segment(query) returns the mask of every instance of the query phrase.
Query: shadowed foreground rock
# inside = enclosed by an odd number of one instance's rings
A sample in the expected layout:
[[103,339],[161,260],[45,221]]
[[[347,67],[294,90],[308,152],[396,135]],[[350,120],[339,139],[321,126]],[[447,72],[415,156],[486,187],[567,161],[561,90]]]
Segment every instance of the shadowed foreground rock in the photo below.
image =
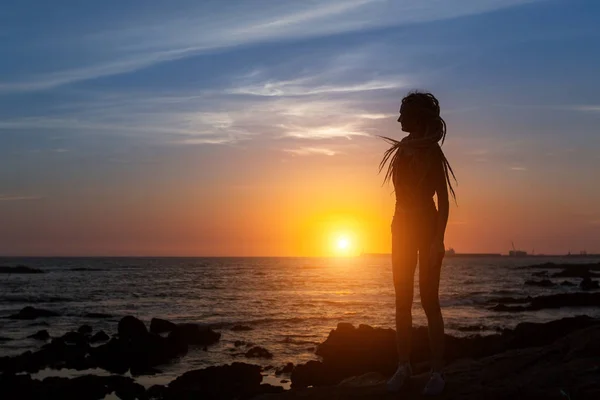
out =
[[262,393],[277,393],[283,392],[283,388],[265,384],[261,384],[262,378],[260,366],[236,362],[230,365],[208,367],[204,369],[186,372],[166,386],[155,385],[148,390],[148,395],[154,399],[176,400],[183,399],[247,399]]
[[[36,352],[29,351],[13,357],[0,357],[0,371],[7,373],[15,373],[24,372],[35,373],[45,368],[58,369],[65,368],[69,369],[82,370],[94,368],[101,368],[113,373],[123,374],[130,370],[133,375],[150,374],[157,372],[153,367],[168,363],[173,359],[187,353],[189,344],[211,344],[219,340],[220,334],[215,332],[208,328],[201,328],[193,324],[179,325],[166,338],[148,331],[143,322],[131,315],[120,319],[118,326],[118,337],[110,339],[102,330],[93,336],[88,333],[92,331],[91,326],[81,330],[87,333],[75,332],[68,332],[60,338],[56,338]],[[89,344],[109,340],[107,343],[94,347]]]
[[[516,349],[478,359],[467,358],[455,361],[446,367],[445,372],[447,386],[444,394],[435,398],[450,400],[566,400],[600,400],[600,325],[596,325],[576,331],[549,344],[521,349]],[[427,374],[415,375],[401,394],[388,394],[385,390],[385,382],[387,375],[376,372],[370,372],[359,376],[347,379],[336,385],[316,387],[258,396],[256,400],[286,400],[297,399],[314,400],[337,399],[421,399],[420,393],[428,378]],[[537,329],[551,329],[543,326]]]
[[[395,343],[395,332],[391,329],[373,328],[366,325],[360,325],[356,328],[350,324],[340,323],[336,329],[331,331],[326,341],[318,346],[317,353],[324,361],[312,361],[296,366],[291,375],[292,387],[299,388],[309,386],[327,385],[336,384],[346,378],[370,372],[378,372],[386,376],[393,374],[397,364],[397,357]],[[567,318],[543,324],[537,323],[521,323],[513,330],[506,330],[501,334],[458,338],[446,335],[446,361],[450,362],[462,358],[480,358],[500,353],[506,350],[547,345],[571,332],[600,324],[599,320],[584,316]],[[423,327],[413,328],[411,359],[415,373],[423,372],[429,369],[428,363],[430,356],[427,329]]]
[[53,400],[73,400],[102,399],[107,395],[114,392],[121,400],[147,399],[144,387],[134,382],[132,378],[117,376],[98,376],[88,375],[70,379],[57,377],[49,377],[42,380],[34,380],[28,375],[0,375],[1,398],[7,400],[40,400],[44,399]]

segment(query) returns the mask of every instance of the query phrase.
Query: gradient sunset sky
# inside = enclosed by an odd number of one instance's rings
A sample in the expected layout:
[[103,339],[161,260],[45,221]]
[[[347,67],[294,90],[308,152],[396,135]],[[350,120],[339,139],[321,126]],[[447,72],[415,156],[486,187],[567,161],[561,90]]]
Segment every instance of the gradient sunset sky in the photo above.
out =
[[472,0],[166,1],[156,0],[134,1],[25,0],[3,5],[0,14],[0,255],[148,255],[315,256],[335,254],[333,243],[340,234],[351,239],[353,252],[389,252],[394,199],[391,186],[383,186],[377,166],[387,144],[374,135],[403,136],[396,119],[401,97],[413,89],[431,90],[438,98],[449,130],[444,149],[458,177],[457,204],[452,204],[445,245],[461,252],[507,252],[512,245],[535,253],[600,252],[600,2],[593,0]]

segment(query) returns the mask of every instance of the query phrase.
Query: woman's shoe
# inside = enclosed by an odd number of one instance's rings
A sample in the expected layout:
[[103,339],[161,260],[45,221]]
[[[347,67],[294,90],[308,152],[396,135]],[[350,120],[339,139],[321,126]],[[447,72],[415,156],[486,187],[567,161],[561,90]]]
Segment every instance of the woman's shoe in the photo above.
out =
[[397,369],[393,376],[388,380],[386,385],[388,392],[398,392],[409,378],[412,374],[412,370],[409,362],[399,364]]

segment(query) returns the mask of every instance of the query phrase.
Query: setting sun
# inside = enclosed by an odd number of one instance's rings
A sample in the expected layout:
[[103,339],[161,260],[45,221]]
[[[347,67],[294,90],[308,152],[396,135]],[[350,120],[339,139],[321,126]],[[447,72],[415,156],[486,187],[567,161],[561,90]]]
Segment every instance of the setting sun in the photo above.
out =
[[349,248],[350,247],[350,243],[349,239],[345,237],[340,237],[337,242],[337,246],[339,250],[345,250]]

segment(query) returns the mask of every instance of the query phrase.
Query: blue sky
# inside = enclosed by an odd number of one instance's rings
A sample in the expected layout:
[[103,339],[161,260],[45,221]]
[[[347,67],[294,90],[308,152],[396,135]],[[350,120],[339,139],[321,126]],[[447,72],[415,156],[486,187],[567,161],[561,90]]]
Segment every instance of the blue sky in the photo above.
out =
[[[288,160],[284,170],[345,167],[343,174],[371,173],[375,185],[364,190],[381,190],[375,166],[385,146],[372,136],[398,131],[394,123],[400,98],[411,89],[429,89],[439,98],[449,127],[446,154],[457,168],[464,207],[453,213],[457,226],[472,233],[456,235],[456,242],[465,250],[502,251],[510,239],[549,252],[583,248],[600,252],[600,190],[591,184],[599,168],[600,72],[600,3],[595,1],[519,0],[392,1],[378,0],[266,1],[95,1],[15,1],[0,10],[0,158],[0,218],[6,222],[0,229],[0,253],[37,254],[55,253],[129,253],[120,243],[133,243],[131,253],[147,253],[159,243],[193,235],[198,254],[218,253],[255,254],[232,244],[212,253],[208,237],[231,238],[231,231],[220,229],[214,213],[217,206],[239,208],[227,190],[242,185],[255,185],[254,198],[282,182],[271,175]],[[195,214],[199,225],[211,227],[194,233],[177,231],[180,220],[165,222],[161,214],[198,203],[206,214]],[[272,238],[253,245],[257,253],[288,254],[294,251],[275,251]],[[480,216],[492,213],[505,200],[508,218],[486,222]],[[489,231],[487,240],[475,245],[473,241],[484,225]],[[525,221],[531,226],[510,231],[510,226]],[[161,227],[146,235],[146,224]],[[140,201],[145,211],[133,217]],[[493,230],[503,232],[503,237],[494,239]],[[190,203],[176,203],[181,198],[190,198]]]

